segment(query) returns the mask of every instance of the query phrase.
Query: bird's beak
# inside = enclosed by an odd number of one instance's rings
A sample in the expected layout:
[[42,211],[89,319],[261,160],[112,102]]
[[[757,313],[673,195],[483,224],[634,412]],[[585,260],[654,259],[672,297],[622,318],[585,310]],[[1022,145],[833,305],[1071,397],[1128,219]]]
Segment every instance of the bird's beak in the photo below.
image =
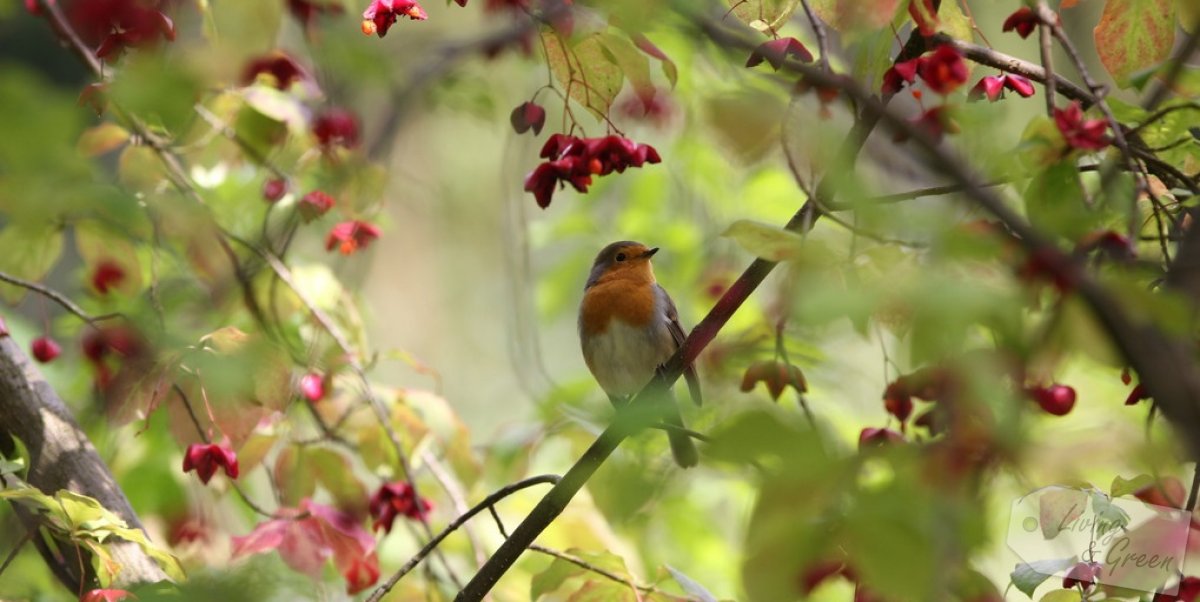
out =
[[656,248],[651,248],[644,252],[641,256],[643,258],[648,259],[658,252],[660,248],[654,247]]

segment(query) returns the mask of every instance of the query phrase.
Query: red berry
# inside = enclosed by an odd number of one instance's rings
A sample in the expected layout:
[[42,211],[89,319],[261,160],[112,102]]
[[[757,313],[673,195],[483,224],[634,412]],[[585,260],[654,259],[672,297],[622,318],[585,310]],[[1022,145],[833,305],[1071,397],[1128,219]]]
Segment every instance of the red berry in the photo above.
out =
[[43,336],[34,340],[31,345],[31,351],[36,360],[42,363],[49,363],[59,356],[61,352],[61,347],[52,339],[47,336]]
[[300,389],[305,398],[312,402],[316,402],[324,398],[325,394],[325,387],[323,379],[321,375],[316,373],[309,373],[300,378]]
[[1048,387],[1036,387],[1030,390],[1030,394],[1043,410],[1050,414],[1058,416],[1065,415],[1071,411],[1076,401],[1076,392],[1072,387],[1058,384],[1054,384]]
[[269,179],[264,183],[263,190],[263,198],[270,203],[274,203],[280,200],[287,191],[287,184],[285,180],[279,179]]

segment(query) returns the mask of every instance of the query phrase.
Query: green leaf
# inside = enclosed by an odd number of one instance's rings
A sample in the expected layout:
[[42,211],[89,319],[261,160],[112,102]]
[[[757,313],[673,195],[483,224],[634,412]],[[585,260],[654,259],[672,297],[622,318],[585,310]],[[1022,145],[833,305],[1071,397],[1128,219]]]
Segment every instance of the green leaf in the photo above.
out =
[[750,220],[737,220],[722,233],[723,237],[732,239],[745,250],[759,258],[777,262],[798,258],[805,240],[800,235],[782,228]]
[[1083,189],[1073,162],[1062,161],[1037,174],[1030,182],[1025,192],[1026,211],[1032,223],[1041,228],[1074,240],[1091,230],[1095,215],[1085,207]]
[[654,97],[656,93],[656,88],[650,76],[649,61],[646,55],[637,49],[627,37],[608,33],[601,33],[599,39],[605,50],[607,50],[614,63],[619,66],[624,76],[629,82],[637,96],[642,99],[649,99]]
[[80,136],[77,146],[78,151],[86,157],[93,157],[105,154],[125,144],[130,139],[130,133],[118,124],[110,122],[104,122],[99,125],[89,128]]
[[784,25],[800,5],[800,0],[727,0],[733,15],[747,25],[760,31],[775,32]]
[[1124,528],[1128,526],[1131,517],[1124,510],[1117,506],[1102,492],[1094,491],[1091,497],[1092,505],[1096,523],[1096,535],[1101,536],[1117,528]]
[[[831,28],[843,34],[873,32],[888,25],[902,6],[907,6],[907,1],[895,0],[814,0],[810,5],[819,18]],[[891,31],[885,32],[891,37]]]
[[541,34],[548,64],[555,77],[565,89],[570,97],[592,112],[599,119],[604,119],[623,84],[623,71],[605,47],[602,34],[597,33],[587,36],[572,46],[566,47],[561,36],[552,30],[546,30]]
[[640,598],[631,585],[618,583],[609,579],[598,576],[584,583],[582,587],[567,598],[567,602],[606,602],[610,601],[623,602],[637,602]]
[[[942,0],[938,12],[939,30],[958,40],[971,41],[973,33],[970,20],[959,5],[959,0]],[[973,62],[965,61],[969,70]]]
[[[536,600],[541,596],[559,590],[570,578],[586,574],[594,574],[578,565],[561,558],[556,558],[548,568],[534,576],[531,583],[530,600]],[[591,565],[605,570],[620,577],[630,578],[623,559],[609,552],[590,552],[569,548],[566,553],[579,558]],[[597,598],[580,598],[586,600]],[[587,587],[586,583],[581,590]]]
[[1086,509],[1088,500],[1087,492],[1074,488],[1057,486],[1044,489],[1037,493],[1039,514],[1039,523],[1043,537],[1047,540],[1053,539],[1068,525],[1081,516]]
[[305,455],[307,467],[314,475],[316,480],[332,495],[341,509],[348,511],[365,510],[368,497],[365,485],[356,477],[348,459],[335,450],[327,448],[310,448]]
[[1065,569],[1075,564],[1076,558],[1072,557],[1060,559],[1041,560],[1030,563],[1023,563],[1016,565],[1010,576],[1013,585],[1032,599],[1034,591],[1047,579],[1055,573]]
[[308,465],[307,457],[311,450],[298,446],[293,445],[284,448],[277,456],[274,471],[275,481],[278,487],[281,500],[284,505],[293,507],[298,505],[301,499],[312,496],[316,486],[316,476]]
[[1150,486],[1154,485],[1155,481],[1151,475],[1143,474],[1127,480],[1119,476],[1115,477],[1110,487],[1110,494],[1114,498],[1132,494],[1135,492]]
[[[0,271],[29,281],[40,282],[57,262],[61,254],[64,238],[60,227],[50,224],[26,224],[14,222],[0,230],[0,249],[4,250],[0,255]],[[0,284],[0,296],[7,302],[15,304],[23,298],[27,290],[21,287],[7,284]]]
[[[265,85],[254,85],[244,89],[241,94],[243,99],[248,107],[253,112],[260,114],[261,118],[273,124],[284,123],[293,131],[303,131],[307,126],[306,110],[301,102],[292,95]],[[245,107],[239,114],[239,122],[243,119],[241,114],[245,112]],[[269,128],[266,124],[256,126],[262,128]],[[271,131],[277,133],[274,129],[275,125],[270,125]]]
[[1082,599],[1078,589],[1060,589],[1049,592],[1040,598],[1040,602],[1078,602]]
[[701,602],[717,602],[716,597],[698,582],[682,572],[669,565],[663,565],[684,591],[685,593]]
[[1130,76],[1136,71],[1150,65],[1156,65],[1168,57],[1175,38],[1175,3],[1171,0],[1107,0],[1099,22],[1094,30],[1095,47],[1103,65],[1120,85],[1126,87],[1130,86]]

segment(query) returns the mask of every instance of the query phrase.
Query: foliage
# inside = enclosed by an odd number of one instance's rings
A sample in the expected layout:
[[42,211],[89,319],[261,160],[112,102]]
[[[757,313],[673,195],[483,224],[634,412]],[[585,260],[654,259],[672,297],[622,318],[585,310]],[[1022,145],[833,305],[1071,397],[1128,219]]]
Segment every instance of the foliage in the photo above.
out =
[[[1194,341],[1194,292],[1176,284],[1200,191],[1196,72],[1178,63],[1197,10],[1185,0],[1096,0],[1058,4],[955,0],[483,1],[424,6],[412,0],[269,0],[225,3],[116,0],[32,0],[0,14],[0,31],[29,31],[47,50],[37,62],[11,55],[0,70],[0,333],[27,347],[101,450],[149,533],[131,528],[87,495],[24,486],[34,455],[0,458],[0,498],[37,514],[42,527],[86,550],[96,581],[62,589],[31,545],[0,570],[0,596],[58,600],[126,584],[140,599],[448,599],[465,586],[543,493],[512,485],[539,473],[566,473],[613,416],[578,357],[575,312],[594,252],[610,240],[636,239],[661,248],[656,275],[691,325],[710,307],[729,322],[698,334],[706,405],[682,408],[687,427],[704,435],[700,468],[674,469],[661,434],[640,432],[625,442],[496,585],[495,600],[864,600],[1135,599],[1150,594],[1115,588],[1084,558],[1027,559],[1005,546],[1008,504],[1037,486],[1072,485],[1097,512],[1101,534],[1128,526],[1113,497],[1184,508],[1193,428],[1168,429],[1140,356],[1094,303],[1099,289],[1139,328]],[[106,545],[116,538],[138,543],[177,583],[123,584]],[[1074,498],[1045,509],[1041,527],[1073,517]],[[452,522],[497,490],[504,499],[460,526]],[[0,510],[0,540],[22,541],[23,526]],[[779,265],[757,292],[737,277],[753,261],[748,275]],[[1184,564],[1179,599],[1193,600],[1196,566]],[[1039,41],[1062,49],[1045,65]],[[1059,75],[1048,102],[1047,70]]]

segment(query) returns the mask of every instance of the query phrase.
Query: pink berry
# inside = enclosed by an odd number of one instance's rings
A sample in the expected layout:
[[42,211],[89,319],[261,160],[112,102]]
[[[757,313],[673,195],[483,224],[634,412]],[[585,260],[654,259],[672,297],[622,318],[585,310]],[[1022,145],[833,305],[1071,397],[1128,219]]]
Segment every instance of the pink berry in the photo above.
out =
[[59,356],[61,352],[61,347],[52,339],[47,336],[43,336],[34,340],[31,345],[31,351],[36,360],[42,363],[49,363]]

